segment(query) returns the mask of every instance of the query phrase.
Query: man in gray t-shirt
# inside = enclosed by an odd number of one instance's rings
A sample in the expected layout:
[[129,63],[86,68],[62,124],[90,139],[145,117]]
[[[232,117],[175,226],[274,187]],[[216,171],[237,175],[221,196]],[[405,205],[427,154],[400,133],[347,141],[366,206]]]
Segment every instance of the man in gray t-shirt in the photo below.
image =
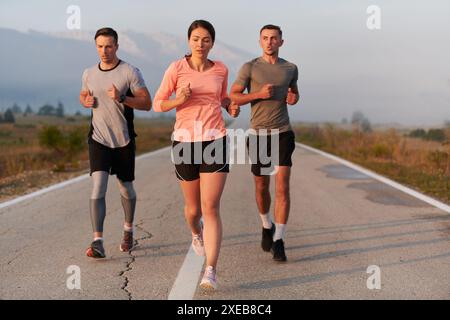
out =
[[[256,190],[256,200],[259,212],[263,225],[261,245],[264,251],[271,251],[275,261],[286,261],[284,246],[284,238],[290,207],[290,196],[289,192],[290,172],[292,164],[291,157],[295,147],[295,137],[290,124],[287,106],[297,104],[299,97],[297,84],[298,76],[298,70],[295,64],[289,62],[279,57],[279,48],[283,45],[282,32],[279,26],[267,25],[260,30],[260,45],[263,51],[263,56],[246,63],[241,67],[236,80],[231,88],[230,97],[236,104],[241,105],[251,103],[251,126],[255,131],[254,135],[249,135],[248,144]],[[269,214],[271,199],[269,188],[270,184],[270,175],[265,175],[262,170],[272,166],[275,167],[276,176],[275,219],[275,225],[273,224]],[[262,160],[260,148],[264,148],[273,163],[267,165]]]
[[118,49],[118,35],[112,28],[102,28],[96,32],[95,39],[97,51],[101,61],[96,65],[84,71],[82,78],[82,88],[80,94],[80,102],[84,107],[92,109],[91,128],[89,134],[89,150],[90,170],[93,183],[93,187],[90,199],[90,209],[91,219],[94,235],[94,240],[86,251],[86,255],[93,258],[105,258],[105,252],[103,242],[103,226],[106,214],[106,207],[105,198],[109,174],[117,175],[120,194],[125,216],[123,239],[120,246],[121,251],[128,252],[134,247],[133,226],[136,202],[136,193],[133,186],[135,157],[134,109],[149,111],[151,107],[151,98],[141,74],[138,69],[119,59],[116,53]]
[[264,57],[260,57],[247,62],[242,66],[234,83],[236,89],[246,89],[249,94],[246,100],[252,98],[249,102],[251,103],[251,128],[256,130],[257,132],[262,129],[278,129],[280,133],[292,130],[290,125],[287,107],[287,97],[289,89],[293,90],[297,89],[298,71],[296,65],[281,58],[276,59],[274,63],[268,62]]

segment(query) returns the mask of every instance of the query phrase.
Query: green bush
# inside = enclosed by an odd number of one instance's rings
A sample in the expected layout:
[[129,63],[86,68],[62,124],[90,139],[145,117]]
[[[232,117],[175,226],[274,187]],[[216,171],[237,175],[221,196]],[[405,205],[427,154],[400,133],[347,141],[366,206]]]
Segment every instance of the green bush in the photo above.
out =
[[444,130],[440,129],[430,129],[427,134],[426,139],[429,140],[435,141],[442,142],[446,140],[446,135]]
[[391,158],[392,156],[392,149],[387,146],[386,144],[381,143],[377,143],[373,145],[372,150],[373,155],[378,158]]
[[59,171],[63,171],[66,164],[71,163],[73,164],[76,157],[83,149],[85,145],[84,140],[85,135],[84,130],[80,130],[80,128],[75,128],[68,132],[63,132],[55,126],[44,126],[39,133],[39,142],[41,146],[50,150],[55,153],[55,168]]
[[62,132],[55,126],[44,126],[39,132],[39,144],[43,147],[57,152],[60,153],[63,151],[64,137]]

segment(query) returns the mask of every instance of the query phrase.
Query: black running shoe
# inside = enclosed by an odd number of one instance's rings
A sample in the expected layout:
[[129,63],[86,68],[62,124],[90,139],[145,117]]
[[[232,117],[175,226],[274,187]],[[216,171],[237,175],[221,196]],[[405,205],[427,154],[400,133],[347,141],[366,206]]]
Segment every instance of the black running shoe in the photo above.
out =
[[262,228],[262,237],[261,246],[263,250],[263,251],[268,252],[271,250],[273,242],[273,236],[275,232],[275,225],[276,224],[272,223],[272,227],[269,229]]
[[98,259],[100,258],[104,258],[106,257],[105,252],[103,245],[103,241],[101,240],[97,240],[92,242],[90,247],[86,250],[86,255],[89,257]]
[[285,252],[284,243],[282,239],[279,239],[274,242],[272,246],[271,251],[273,254],[273,260],[277,261],[282,262],[286,261],[287,259]]

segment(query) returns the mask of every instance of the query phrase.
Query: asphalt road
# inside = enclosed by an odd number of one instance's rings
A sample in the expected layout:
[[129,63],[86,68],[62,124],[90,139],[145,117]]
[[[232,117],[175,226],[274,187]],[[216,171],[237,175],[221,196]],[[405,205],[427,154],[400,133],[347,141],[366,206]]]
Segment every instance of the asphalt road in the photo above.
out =
[[[190,235],[183,217],[183,200],[170,159],[170,148],[163,149],[138,159],[135,187],[138,195],[136,220],[138,248],[129,254],[119,252],[123,214],[115,178],[110,179],[107,197],[107,216],[105,226],[105,246],[108,257],[102,261],[94,261],[84,256],[84,251],[92,239],[88,207],[91,184],[88,177],[60,188],[0,208],[0,299],[269,299],[450,299],[450,213],[431,205],[338,162],[298,146],[294,154],[291,184],[292,205],[286,240],[287,264],[272,262],[271,255],[260,250],[261,227],[254,199],[254,188],[249,165],[232,165],[221,203],[224,236],[218,268],[219,290],[211,295],[196,289],[202,273],[203,260],[189,253]],[[75,276],[70,266],[78,267],[80,289],[70,289],[66,283]],[[369,266],[378,266],[379,282],[372,280],[377,274],[368,273]],[[379,289],[368,289],[368,278],[381,285]]]

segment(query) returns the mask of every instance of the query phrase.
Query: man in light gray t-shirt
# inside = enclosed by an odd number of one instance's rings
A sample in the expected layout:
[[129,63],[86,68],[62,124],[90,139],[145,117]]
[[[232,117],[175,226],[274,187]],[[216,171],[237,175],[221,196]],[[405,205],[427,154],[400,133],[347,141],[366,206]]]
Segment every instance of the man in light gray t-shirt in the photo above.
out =
[[[262,57],[257,58],[244,64],[240,70],[236,80],[231,88],[230,97],[235,104],[242,105],[251,103],[251,126],[256,132],[248,137],[248,145],[250,157],[252,164],[251,168],[254,178],[256,193],[256,202],[263,225],[261,246],[264,251],[272,251],[274,261],[286,261],[284,242],[285,233],[290,207],[290,196],[289,187],[292,162],[291,158],[295,148],[295,136],[290,125],[287,105],[293,105],[298,102],[299,96],[297,84],[298,72],[296,65],[279,57],[279,48],[283,45],[282,32],[279,26],[267,25],[260,30],[260,45],[263,51]],[[276,172],[276,193],[274,211],[275,224],[273,224],[269,214],[271,200],[270,189],[270,174]],[[262,154],[268,156],[269,164],[262,160]]]
[[132,121],[129,117],[134,110],[117,100],[111,98],[108,94],[110,88],[113,84],[117,89],[119,96],[133,95],[140,89],[146,89],[145,82],[139,70],[126,62],[119,60],[118,64],[108,70],[103,70],[100,64],[96,65],[84,71],[82,79],[82,90],[90,92],[96,99],[96,104],[92,110],[92,139],[110,148],[117,148],[126,146],[133,137],[133,132],[129,132],[129,127]]
[[85,252],[87,256],[93,258],[105,258],[105,252],[103,244],[103,227],[106,214],[106,206],[105,199],[109,175],[115,174],[118,180],[118,184],[125,217],[123,238],[119,249],[124,252],[131,251],[134,245],[133,234],[133,226],[136,203],[136,193],[133,186],[135,161],[135,135],[133,122],[134,116],[134,109],[147,111],[151,110],[151,98],[141,74],[138,69],[119,59],[116,53],[118,49],[118,35],[112,28],[102,28],[96,32],[95,41],[100,63],[84,71],[82,78],[82,88],[80,94],[80,102],[84,107],[92,110],[91,126],[88,139],[89,151],[90,169],[93,185],[90,201],[90,209],[91,221],[94,234],[94,240]]

